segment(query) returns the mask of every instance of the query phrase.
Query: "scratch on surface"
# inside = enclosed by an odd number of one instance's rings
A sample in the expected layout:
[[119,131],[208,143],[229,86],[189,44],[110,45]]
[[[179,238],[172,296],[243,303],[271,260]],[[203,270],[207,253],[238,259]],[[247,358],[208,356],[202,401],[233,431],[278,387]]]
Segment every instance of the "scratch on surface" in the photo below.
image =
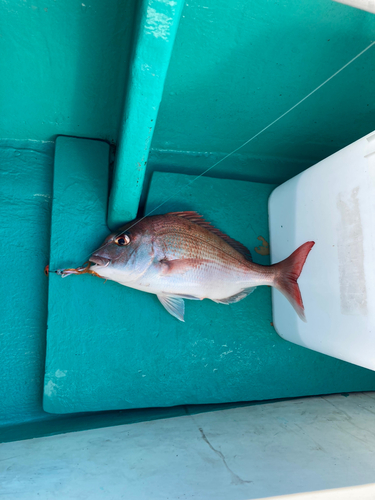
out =
[[323,396],[321,396],[321,399],[328,403],[335,408],[346,417],[348,421],[352,421],[352,417],[345,411],[340,408],[335,404],[327,398]]
[[145,27],[147,33],[152,35],[156,38],[161,38],[168,41],[170,34],[170,28],[172,24],[173,19],[163,13],[157,11],[151,7],[147,7],[147,23]]
[[[335,408],[339,412],[345,416],[347,422],[349,423],[354,427],[360,430],[366,434],[366,433],[370,434],[375,437],[375,435],[372,431],[367,428],[363,428],[359,426],[347,412],[338,407],[338,406],[328,399],[322,396],[321,397],[321,398]],[[360,441],[365,442],[363,443],[368,444],[368,440],[362,439],[359,437],[351,433],[347,430],[340,427],[342,431],[343,431],[351,435]]]
[[222,357],[231,353],[233,353],[233,350],[228,350],[227,352],[223,352],[220,356],[221,359]]
[[296,423],[293,424],[298,428],[299,428],[303,435],[305,435],[316,445],[316,449],[325,453],[326,453],[326,451],[324,447],[317,441],[307,432],[299,425]]
[[47,194],[34,194],[34,197],[42,197],[46,198],[51,199],[51,195]]
[[0,459],[0,463],[1,462],[14,459],[14,458],[18,458],[20,457],[16,455],[16,456],[7,457],[2,459]]
[[[347,429],[339,425],[337,425],[337,428],[341,430],[341,431],[345,433],[364,444],[369,450],[372,450],[373,448],[368,442],[366,439],[363,439],[358,436],[359,435],[354,434]],[[356,427],[358,426],[355,426],[353,423],[354,427]],[[361,430],[360,427],[359,429]]]
[[222,452],[214,448],[206,436],[202,428],[200,427],[199,426],[199,430],[201,434],[202,438],[208,445],[211,449],[216,454],[220,457],[229,473],[231,474],[232,478],[232,482],[235,484],[239,484],[252,483],[252,481],[246,480],[244,480],[241,478],[230,469]]
[[363,394],[371,399],[375,399],[374,397],[367,393],[361,393]]

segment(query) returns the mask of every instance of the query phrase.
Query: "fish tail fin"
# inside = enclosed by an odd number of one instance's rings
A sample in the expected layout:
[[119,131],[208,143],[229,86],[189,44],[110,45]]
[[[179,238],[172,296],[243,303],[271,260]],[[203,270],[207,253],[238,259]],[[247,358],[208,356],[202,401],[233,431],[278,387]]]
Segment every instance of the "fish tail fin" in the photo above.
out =
[[301,273],[307,257],[315,242],[311,241],[302,245],[296,250],[286,259],[274,265],[275,273],[275,277],[273,285],[276,288],[287,298],[301,319],[306,322],[304,307],[301,294],[297,281]]

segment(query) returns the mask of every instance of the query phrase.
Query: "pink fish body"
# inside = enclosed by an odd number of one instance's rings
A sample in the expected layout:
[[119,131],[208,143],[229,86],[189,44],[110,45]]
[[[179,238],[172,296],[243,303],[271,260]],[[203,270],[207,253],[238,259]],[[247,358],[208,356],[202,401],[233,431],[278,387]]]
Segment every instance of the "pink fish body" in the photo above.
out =
[[184,322],[184,299],[200,300],[207,298],[219,303],[228,304],[242,300],[258,286],[265,285],[276,287],[287,297],[301,319],[305,320],[303,303],[297,282],[308,254],[315,242],[305,243],[286,260],[271,266],[264,266],[253,263],[248,249],[212,226],[195,212],[177,212],[152,216],[129,223],[107,238],[100,249],[89,258],[94,265],[89,268],[102,277],[132,288],[155,294],[169,313]]

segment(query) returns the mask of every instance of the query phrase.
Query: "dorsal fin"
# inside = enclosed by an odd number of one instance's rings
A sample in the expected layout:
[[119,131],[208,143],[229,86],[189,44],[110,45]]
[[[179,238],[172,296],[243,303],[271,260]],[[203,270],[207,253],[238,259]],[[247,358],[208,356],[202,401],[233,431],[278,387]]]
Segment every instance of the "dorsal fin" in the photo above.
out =
[[215,227],[211,225],[211,223],[205,220],[203,216],[194,211],[186,211],[182,212],[171,212],[167,215],[175,215],[184,218],[201,226],[220,237],[224,240],[233,248],[243,255],[247,260],[252,261],[252,257],[250,252],[244,245],[237,241],[231,238],[227,235]]

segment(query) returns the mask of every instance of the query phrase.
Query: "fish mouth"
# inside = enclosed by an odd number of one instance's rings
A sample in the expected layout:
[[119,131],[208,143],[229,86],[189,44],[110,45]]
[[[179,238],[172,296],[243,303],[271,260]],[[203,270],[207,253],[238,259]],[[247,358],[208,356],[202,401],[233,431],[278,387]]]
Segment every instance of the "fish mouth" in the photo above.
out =
[[107,267],[110,263],[111,261],[112,260],[95,254],[90,257],[89,261],[100,266],[102,266]]

